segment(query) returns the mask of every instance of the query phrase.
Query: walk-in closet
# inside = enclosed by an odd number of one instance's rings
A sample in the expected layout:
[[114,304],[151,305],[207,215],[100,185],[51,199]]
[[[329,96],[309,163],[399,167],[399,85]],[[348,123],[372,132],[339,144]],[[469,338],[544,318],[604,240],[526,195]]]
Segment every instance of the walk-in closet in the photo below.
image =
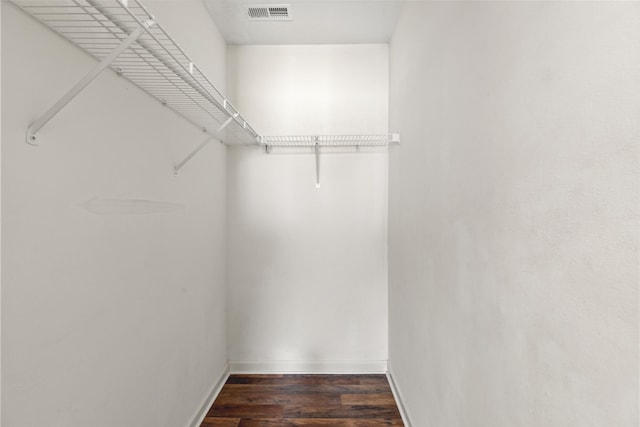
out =
[[71,0],[1,0],[1,185],[0,424],[4,427],[380,427],[532,427],[639,426],[640,137],[640,2],[357,0]]

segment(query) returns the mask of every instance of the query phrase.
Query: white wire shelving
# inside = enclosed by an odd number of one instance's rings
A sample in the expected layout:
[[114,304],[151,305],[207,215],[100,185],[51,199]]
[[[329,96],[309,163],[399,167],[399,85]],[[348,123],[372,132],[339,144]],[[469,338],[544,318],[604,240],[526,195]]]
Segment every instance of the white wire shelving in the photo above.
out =
[[386,146],[391,143],[399,143],[400,139],[399,134],[383,134],[379,135],[334,135],[298,136],[260,136],[258,141],[266,147],[346,147]]
[[152,15],[139,0],[10,0],[44,24],[93,56],[99,61],[85,76],[44,113],[29,125],[26,135],[27,143],[38,145],[37,133],[44,126],[104,70],[110,68],[129,80],[207,134],[206,139],[173,168],[176,174],[211,141],[218,140],[227,145],[263,145],[268,154],[270,147],[311,147],[315,150],[317,182],[319,186],[319,159],[320,147],[380,147],[399,141],[399,134],[362,135],[260,136],[247,122],[238,111],[201,71],[165,30],[157,23]]
[[[86,86],[105,69],[109,67],[141,88],[165,105],[208,134],[211,138],[215,138],[228,145],[239,144],[258,144],[258,134],[226,98],[201,71],[171,37],[154,19],[150,12],[137,0],[10,0],[49,27],[99,60],[98,64],[41,117],[32,122],[27,132],[27,142],[36,145],[36,133]],[[211,139],[208,139],[176,167],[177,171]]]
[[379,135],[325,135],[305,136],[301,135],[297,136],[260,136],[259,141],[265,148],[265,152],[269,153],[271,147],[308,147],[312,148],[315,156],[316,188],[320,188],[320,147],[385,147],[392,143],[400,143],[400,134],[381,134]]

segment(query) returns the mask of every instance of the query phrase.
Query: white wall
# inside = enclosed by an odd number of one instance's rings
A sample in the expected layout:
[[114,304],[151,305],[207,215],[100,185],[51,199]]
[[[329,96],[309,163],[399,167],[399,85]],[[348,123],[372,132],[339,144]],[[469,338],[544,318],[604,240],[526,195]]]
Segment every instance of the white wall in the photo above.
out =
[[391,43],[391,128],[402,133],[402,144],[390,152],[390,366],[415,426],[563,426],[638,426],[638,254],[640,67],[640,4],[599,2],[481,3],[408,2]]
[[[1,394],[2,388],[2,356],[1,358],[2,352],[2,341],[1,337],[2,333],[2,308],[1,310],[2,305],[1,300],[2,302],[2,287],[1,283],[2,273],[2,267],[1,244],[0,247],[0,423],[1,425],[2,415],[1,409],[2,405],[2,398]],[[2,78],[2,57],[1,53],[2,39],[2,32],[0,27],[0,82]],[[0,142],[1,142],[2,128],[2,104],[0,101]],[[1,199],[1,190],[2,186],[1,183],[2,179],[1,168],[1,149],[0,152],[0,201]],[[2,2],[0,2],[0,26],[2,21]],[[2,99],[2,86],[0,83],[0,100]],[[1,219],[0,222],[0,242],[2,233],[1,230]],[[1,218],[1,209],[0,211],[0,220]]]
[[[386,258],[387,154],[384,150],[330,152],[325,149],[321,155],[321,188],[315,188],[315,160],[309,149],[292,152],[275,149],[269,156],[257,148],[233,148],[228,151],[229,285],[229,356],[234,370],[325,371],[384,369],[387,356],[387,268]],[[228,48],[229,96],[259,133],[265,135],[388,133],[388,47],[384,45],[246,46]]]
[[[71,426],[186,426],[226,367],[225,324],[225,222],[226,176],[224,147],[214,144],[201,152],[176,179],[172,166],[203,139],[200,131],[109,70],[103,74],[39,132],[39,148],[24,143],[25,127],[93,66],[96,62],[9,3],[3,2],[2,31],[2,220],[2,318],[2,427]],[[214,81],[224,87],[225,44],[199,1],[150,1],[148,7]],[[172,203],[176,209],[168,213],[134,214],[95,214],[82,205],[93,198],[113,199],[122,208],[130,198]]]

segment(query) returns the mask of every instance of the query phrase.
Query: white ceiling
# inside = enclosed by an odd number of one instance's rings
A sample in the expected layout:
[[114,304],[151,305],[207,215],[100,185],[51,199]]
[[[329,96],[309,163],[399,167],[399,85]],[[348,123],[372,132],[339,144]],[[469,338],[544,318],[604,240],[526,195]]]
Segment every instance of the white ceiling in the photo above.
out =
[[[291,0],[287,1],[273,0],[203,0],[213,19],[223,36],[229,44],[338,44],[385,43],[390,40],[403,0]],[[244,6],[250,4],[290,4],[292,21],[270,22],[249,21]]]

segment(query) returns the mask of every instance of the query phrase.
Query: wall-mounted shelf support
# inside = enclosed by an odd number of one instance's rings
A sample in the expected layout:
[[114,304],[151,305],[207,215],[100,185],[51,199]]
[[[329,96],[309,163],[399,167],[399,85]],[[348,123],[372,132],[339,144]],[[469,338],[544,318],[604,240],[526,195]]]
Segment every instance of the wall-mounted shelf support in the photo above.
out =
[[[233,114],[216,130],[215,134],[211,135],[205,140],[174,167],[174,175],[177,175],[180,170],[197,154],[207,145],[214,140],[219,140],[218,135],[234,120],[235,120],[238,114]],[[204,131],[206,132],[206,128]]]
[[170,35],[166,32],[140,0],[11,0],[29,14],[97,59],[99,63],[79,82],[41,117],[30,124],[26,137],[28,143],[35,145],[37,132],[103,71],[110,67],[120,76],[127,79],[198,128],[215,129],[232,117],[233,119],[218,137],[226,145],[257,145],[258,134],[246,121],[238,111],[212,83]]
[[198,153],[207,145],[212,141],[217,139],[215,135],[210,135],[200,144],[188,155],[180,162],[174,167],[174,175],[178,175],[179,172],[184,166],[187,163]]
[[103,59],[50,108],[40,117],[30,124],[26,133],[26,142],[32,145],[37,145],[36,138],[36,133],[46,124],[87,86],[106,69],[110,66],[117,57],[139,39],[144,32],[154,24],[153,20],[148,20],[137,28],[125,39],[107,56]]
[[265,149],[265,153],[269,153],[273,147],[292,148],[309,147],[313,149],[315,158],[316,180],[316,188],[320,188],[320,147],[331,147],[335,148],[346,147],[353,147],[358,153],[362,147],[386,147],[390,144],[400,142],[400,134],[382,134],[380,135],[320,135],[314,136],[310,135],[302,136],[260,136],[258,142],[263,145]]
[[319,149],[319,145],[317,141],[314,146],[315,159],[316,171],[316,188],[320,188],[320,166]]

